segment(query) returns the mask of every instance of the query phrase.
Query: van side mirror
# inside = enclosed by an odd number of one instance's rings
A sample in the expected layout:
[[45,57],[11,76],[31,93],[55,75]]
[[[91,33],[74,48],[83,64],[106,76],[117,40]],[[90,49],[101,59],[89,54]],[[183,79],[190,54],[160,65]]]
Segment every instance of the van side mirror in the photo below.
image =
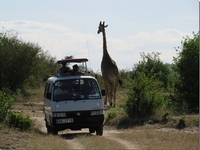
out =
[[105,96],[105,90],[103,90],[105,89],[101,90],[102,96]]
[[49,91],[46,95],[47,100],[48,99],[51,99],[51,93]]

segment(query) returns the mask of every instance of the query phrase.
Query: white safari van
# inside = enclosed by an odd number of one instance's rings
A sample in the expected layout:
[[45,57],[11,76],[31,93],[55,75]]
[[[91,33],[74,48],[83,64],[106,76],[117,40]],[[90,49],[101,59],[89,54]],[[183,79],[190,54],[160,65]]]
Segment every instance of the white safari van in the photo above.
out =
[[[104,95],[105,91],[101,91],[97,81],[94,77],[88,76],[86,70],[86,75],[75,75],[67,74],[59,76],[49,77],[46,83],[44,94],[44,104],[43,111],[44,111],[47,133],[58,134],[58,130],[59,131],[67,129],[76,130],[80,130],[83,128],[88,128],[90,133],[96,132],[96,135],[103,135],[104,109],[104,105],[102,95]],[[62,63],[64,61],[67,63],[86,63],[87,59],[68,59],[66,60],[58,61],[58,63]]]

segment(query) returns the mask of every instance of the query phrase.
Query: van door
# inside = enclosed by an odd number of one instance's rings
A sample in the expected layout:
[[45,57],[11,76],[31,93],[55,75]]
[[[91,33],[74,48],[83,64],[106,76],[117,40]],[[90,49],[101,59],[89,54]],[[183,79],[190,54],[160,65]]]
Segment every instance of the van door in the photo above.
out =
[[48,82],[50,83],[47,82],[45,87],[44,96],[44,108],[45,118],[47,122],[50,122],[50,118],[51,112],[50,113],[51,108],[51,104],[52,92],[52,83]]

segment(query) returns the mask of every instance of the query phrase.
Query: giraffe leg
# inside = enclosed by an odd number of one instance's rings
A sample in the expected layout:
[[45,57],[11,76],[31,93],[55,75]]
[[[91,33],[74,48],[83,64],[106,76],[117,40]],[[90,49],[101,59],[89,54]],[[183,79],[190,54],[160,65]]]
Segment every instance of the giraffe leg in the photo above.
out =
[[107,105],[107,99],[108,95],[106,93],[105,98],[104,105]]
[[107,99],[109,98],[108,94],[109,96],[109,90],[108,85],[106,81],[104,81],[105,85],[105,91],[106,89],[105,93],[106,91],[105,98],[104,105],[107,105]]
[[107,90],[105,94],[104,105],[107,105]]
[[113,98],[113,88],[111,83],[110,89],[110,93],[109,91],[110,95],[109,93],[110,99],[109,98],[110,106],[114,105],[113,104],[112,100]]
[[109,99],[109,103],[111,107],[113,103],[112,102],[112,96],[113,98],[112,90],[110,90]]
[[115,107],[116,95],[116,81],[114,84],[114,88],[113,92],[114,96],[114,103],[113,107]]

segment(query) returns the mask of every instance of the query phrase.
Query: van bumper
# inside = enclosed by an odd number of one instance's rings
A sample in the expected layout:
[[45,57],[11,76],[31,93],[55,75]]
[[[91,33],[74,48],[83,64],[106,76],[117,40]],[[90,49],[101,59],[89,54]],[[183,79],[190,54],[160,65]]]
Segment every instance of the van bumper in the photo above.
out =
[[70,129],[75,130],[79,130],[83,128],[96,128],[98,126],[103,126],[104,119],[104,115],[94,115],[96,116],[91,116],[86,118],[84,117],[79,117],[81,116],[73,118],[73,122],[71,123],[57,123],[56,119],[68,119],[66,118],[61,118],[55,117],[57,118],[52,118],[52,125],[53,127],[58,129],[59,130]]

